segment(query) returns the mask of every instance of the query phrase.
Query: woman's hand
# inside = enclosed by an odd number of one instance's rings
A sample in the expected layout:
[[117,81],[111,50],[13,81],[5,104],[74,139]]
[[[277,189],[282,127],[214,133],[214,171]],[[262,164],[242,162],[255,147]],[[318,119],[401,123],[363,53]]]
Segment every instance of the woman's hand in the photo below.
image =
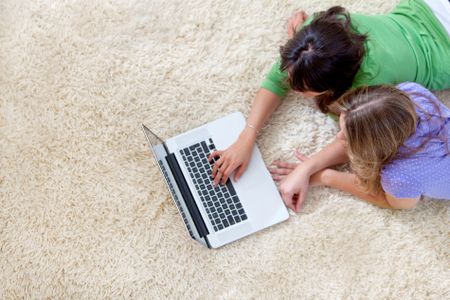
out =
[[237,181],[242,175],[248,166],[251,156],[256,136],[256,132],[251,132],[252,128],[248,128],[243,131],[238,140],[225,150],[217,150],[211,153],[208,159],[210,161],[214,158],[220,157],[213,166],[212,173],[212,177],[216,186],[218,183],[225,184],[232,172],[236,170],[233,180]]
[[290,18],[289,17],[287,29],[288,33],[288,38],[290,39],[295,35],[297,27],[299,26],[305,22],[308,17],[308,15],[302,10],[295,12],[294,13]]

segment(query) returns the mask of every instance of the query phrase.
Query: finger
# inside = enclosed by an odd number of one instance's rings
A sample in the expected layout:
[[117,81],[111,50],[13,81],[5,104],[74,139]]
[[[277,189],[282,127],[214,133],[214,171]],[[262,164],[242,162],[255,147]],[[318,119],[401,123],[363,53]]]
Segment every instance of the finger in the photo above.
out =
[[299,11],[295,13],[295,19],[297,22],[298,23],[302,22],[304,18],[303,13],[303,11]]
[[[222,157],[213,165],[212,174],[212,178],[215,178],[219,169],[222,168],[222,166],[224,163],[224,159],[225,161],[224,157]],[[224,165],[223,168],[224,167],[225,167]]]
[[239,180],[241,176],[242,176],[248,165],[248,163],[245,163],[241,165],[237,170],[235,174],[234,179],[235,181]]
[[302,11],[302,15],[304,20],[306,21],[306,18],[307,20],[309,16],[308,15],[305,11]]
[[282,198],[285,204],[290,208],[294,210],[295,209],[295,205],[294,207],[292,200],[293,194],[287,193],[282,193]]
[[269,170],[269,171],[271,174],[286,175],[290,174],[292,171],[292,169],[280,168],[272,168],[270,169]]
[[294,152],[299,154],[307,158],[310,157],[304,154],[303,153],[300,148],[296,148]]
[[276,165],[277,162],[279,162],[279,160],[276,160],[272,161],[273,162],[269,165]]
[[296,32],[295,27],[296,21],[294,17],[293,17],[289,20],[288,25],[288,35],[290,36],[294,36],[295,32]]
[[288,38],[292,38],[294,35],[295,34],[295,30],[293,24],[292,25],[292,20],[289,20],[288,27],[287,32],[288,30]]
[[222,175],[221,183],[222,185],[226,184],[227,179],[228,180],[230,172],[231,174],[233,170],[232,165],[228,166],[225,170]]
[[272,177],[275,182],[279,182],[285,178],[285,176],[282,176],[273,174]]
[[299,151],[301,150],[297,149],[294,151],[294,155],[299,159],[303,160],[307,160],[309,157],[305,155],[301,152]]
[[301,209],[305,200],[306,200],[307,192],[307,190],[302,190],[300,194],[298,195],[298,199],[296,203],[295,204],[295,211],[298,213]]
[[293,210],[294,211],[295,211],[295,207],[292,201],[291,203],[290,203],[286,206],[289,206],[287,207]]
[[297,163],[292,163],[281,161],[273,161],[275,162],[271,163],[279,168],[282,168],[293,169],[297,167]]
[[218,185],[223,175],[222,176],[222,172],[219,168],[218,170],[215,176],[214,175],[213,185],[216,186]]
[[222,150],[215,150],[217,151],[213,151],[208,157],[208,161],[210,161],[214,158],[218,156],[221,156],[222,155],[224,151]]
[[297,152],[294,153],[294,154],[296,158],[302,162],[306,161],[306,160],[309,158]]

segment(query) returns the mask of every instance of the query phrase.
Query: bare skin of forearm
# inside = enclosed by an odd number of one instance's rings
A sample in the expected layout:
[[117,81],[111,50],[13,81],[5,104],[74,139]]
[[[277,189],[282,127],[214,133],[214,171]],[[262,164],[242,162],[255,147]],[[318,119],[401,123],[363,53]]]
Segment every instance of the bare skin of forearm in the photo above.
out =
[[258,92],[253,102],[251,110],[246,122],[255,128],[251,128],[246,126],[242,132],[239,138],[244,138],[253,142],[256,140],[257,132],[263,127],[265,123],[276,109],[281,103],[281,97],[263,88],[261,88]]
[[346,163],[348,160],[347,150],[342,142],[337,139],[324,148],[319,152],[315,154],[298,166],[307,170],[309,174],[313,174],[325,168],[332,166]]
[[322,181],[324,185],[349,193],[365,201],[380,207],[383,208],[393,208],[386,199],[384,191],[381,191],[376,194],[369,194],[362,192],[357,184],[357,177],[353,174],[336,171],[337,170],[328,169],[323,175]]

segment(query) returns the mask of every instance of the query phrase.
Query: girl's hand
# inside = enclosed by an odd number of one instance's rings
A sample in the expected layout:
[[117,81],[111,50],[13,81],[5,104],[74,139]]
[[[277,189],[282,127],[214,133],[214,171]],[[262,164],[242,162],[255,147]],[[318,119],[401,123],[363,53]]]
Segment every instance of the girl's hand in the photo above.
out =
[[273,178],[276,182],[280,182],[279,190],[286,205],[287,206],[297,212],[300,210],[305,199],[310,186],[319,186],[324,185],[323,181],[323,177],[326,172],[328,172],[328,169],[324,169],[312,175],[312,176],[305,170],[301,167],[301,163],[309,159],[297,150],[293,153],[300,162],[298,163],[293,163],[278,161],[273,162],[273,165],[277,167],[270,169]]
[[[310,158],[300,153],[297,148],[294,153],[295,157],[299,160],[299,163],[291,163],[277,160],[271,163],[276,168],[270,168],[269,171],[271,173],[272,177],[275,182],[280,182],[288,175],[301,163]],[[327,172],[328,169],[324,169],[317,172],[310,177],[310,181],[309,183],[312,187],[324,185],[323,180],[323,174]]]
[[301,162],[309,159],[296,150],[294,154],[301,163],[291,163],[276,161],[274,163],[277,168],[270,170],[275,181],[280,182],[279,186],[279,190],[283,200],[287,206],[296,212],[299,212],[306,197],[309,188],[310,174],[302,166]]
[[295,35],[297,27],[305,22],[308,17],[308,15],[302,10],[295,12],[294,13],[290,18],[289,17],[287,29],[288,33],[288,38],[290,39]]
[[234,180],[237,181],[242,175],[246,169],[249,163],[251,156],[253,148],[254,142],[254,138],[249,138],[245,135],[241,135],[238,140],[225,150],[217,150],[211,153],[207,160],[211,161],[213,158],[220,157],[216,162],[213,167],[212,172],[212,176],[215,185],[220,184],[218,183],[225,184],[229,177],[232,172],[236,170],[234,177]]
[[310,175],[302,168],[300,164],[288,175],[283,179],[279,185],[279,189],[281,196],[287,207],[291,208],[294,212],[299,212],[306,198],[308,191],[309,187]]
[[[276,167],[274,168],[270,168],[269,171],[271,173],[272,177],[275,182],[280,182],[296,168],[299,164],[300,163],[293,163],[277,160],[272,162],[272,166]],[[294,156],[300,161],[298,162],[302,162],[308,159],[309,158],[303,155],[297,150],[294,151]]]

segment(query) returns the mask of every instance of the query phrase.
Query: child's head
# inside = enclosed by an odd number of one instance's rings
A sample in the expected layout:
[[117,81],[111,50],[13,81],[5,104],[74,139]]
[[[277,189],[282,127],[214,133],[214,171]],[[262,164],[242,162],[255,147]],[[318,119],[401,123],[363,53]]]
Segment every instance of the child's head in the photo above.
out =
[[340,122],[341,130],[338,134],[338,138],[344,140],[348,147],[348,152],[352,169],[358,177],[365,190],[369,192],[376,192],[380,187],[380,173],[383,166],[394,158],[405,141],[415,132],[418,119],[414,105],[408,95],[393,86],[377,86],[373,87],[363,87],[346,93],[334,103],[332,109],[340,114]]
[[364,43],[367,37],[356,33],[351,30],[350,17],[343,7],[335,6],[323,12],[318,13],[310,24],[304,27],[299,31],[280,49],[281,57],[281,70],[287,70],[289,83],[292,89],[310,96],[316,96],[316,101],[321,111],[327,112],[329,104],[340,96],[350,87],[359,68],[364,54]]

